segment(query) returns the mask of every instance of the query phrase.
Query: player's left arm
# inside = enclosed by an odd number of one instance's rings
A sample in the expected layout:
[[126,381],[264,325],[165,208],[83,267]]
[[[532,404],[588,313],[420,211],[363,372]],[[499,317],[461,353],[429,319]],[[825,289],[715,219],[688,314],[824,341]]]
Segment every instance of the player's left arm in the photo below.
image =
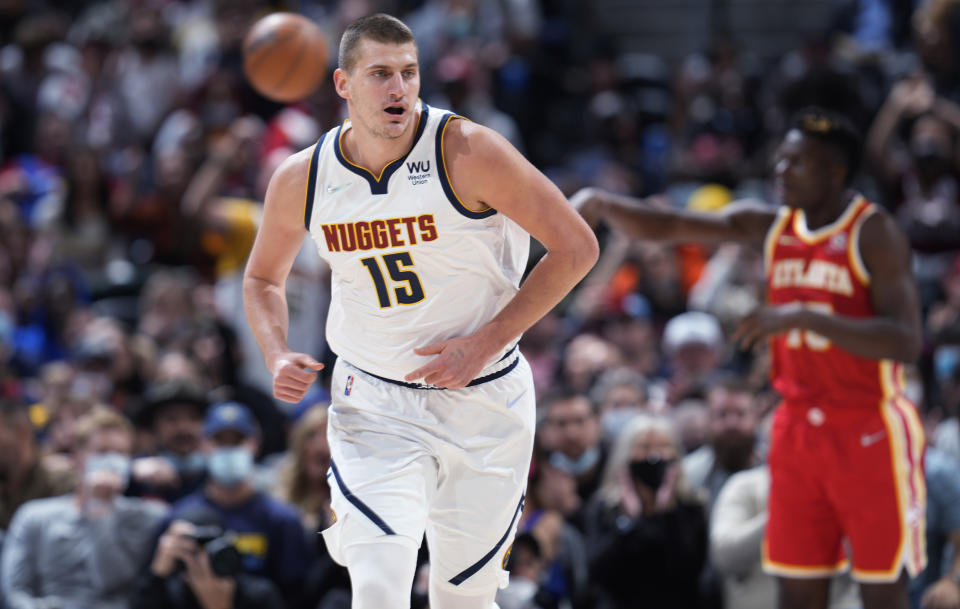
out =
[[444,136],[444,156],[454,191],[465,206],[476,211],[493,208],[509,217],[545,246],[547,253],[532,270],[515,296],[494,318],[471,335],[451,339],[417,349],[419,355],[438,354],[434,359],[405,377],[409,381],[421,379],[426,383],[449,388],[463,387],[478,374],[491,358],[553,308],[586,274],[598,259],[599,249],[594,232],[571,206],[557,187],[528,161],[505,139],[490,129],[465,120],[453,120],[447,126]]
[[860,254],[871,278],[870,288],[875,317],[855,318],[818,311],[795,304],[762,307],[743,320],[735,335],[747,347],[767,336],[782,333],[795,328],[815,332],[830,340],[835,346],[860,356],[873,359],[891,359],[911,363],[919,356],[922,340],[919,299],[910,267],[911,258],[909,245],[905,236],[890,216],[879,211],[864,222],[860,237]]

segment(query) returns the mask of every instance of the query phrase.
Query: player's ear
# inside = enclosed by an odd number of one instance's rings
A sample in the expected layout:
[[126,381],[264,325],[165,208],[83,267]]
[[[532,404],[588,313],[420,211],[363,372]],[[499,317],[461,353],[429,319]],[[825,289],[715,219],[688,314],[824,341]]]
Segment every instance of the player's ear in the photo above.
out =
[[349,99],[347,88],[347,83],[348,77],[346,72],[342,68],[337,68],[333,74],[333,78],[336,91],[339,96],[344,99]]

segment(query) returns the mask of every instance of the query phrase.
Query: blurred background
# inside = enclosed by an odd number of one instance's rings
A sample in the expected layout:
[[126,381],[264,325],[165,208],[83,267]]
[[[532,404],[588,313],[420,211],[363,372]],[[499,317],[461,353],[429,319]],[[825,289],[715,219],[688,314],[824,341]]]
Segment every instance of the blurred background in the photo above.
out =
[[[0,608],[205,607],[349,607],[349,583],[314,532],[330,524],[325,417],[328,369],[302,404],[288,405],[271,398],[271,380],[244,318],[239,280],[258,225],[265,186],[279,162],[343,120],[346,110],[329,82],[302,103],[282,106],[257,95],[242,77],[241,42],[253,21],[278,9],[313,18],[328,36],[333,59],[344,25],[366,14],[385,11],[406,21],[419,41],[423,101],[455,111],[502,133],[567,194],[588,185],[651,199],[656,204],[715,212],[739,197],[771,198],[770,157],[792,113],[811,103],[844,112],[863,130],[866,158],[855,186],[895,216],[910,238],[924,315],[924,354],[907,375],[909,395],[919,405],[931,445],[928,539],[932,567],[911,586],[916,607],[960,607],[960,588],[951,577],[960,528],[960,0],[358,0],[273,3],[255,0],[0,0],[0,537]],[[601,226],[602,260],[576,291],[525,335],[520,346],[534,368],[538,392],[538,436],[527,501],[510,563],[513,578],[498,600],[502,608],[771,607],[775,587],[758,569],[765,503],[766,423],[774,406],[765,352],[741,353],[728,339],[738,319],[763,300],[762,255],[746,247],[629,242]],[[234,540],[243,567],[203,579],[169,566],[163,543],[174,516],[208,527],[211,514],[191,510],[228,449],[248,445],[253,464],[231,462],[259,504],[212,505],[220,531]],[[332,363],[323,333],[329,278],[311,243],[305,243],[288,284],[291,347]],[[650,449],[677,465],[654,485],[670,497],[624,523],[622,481],[630,461]],[[132,457],[120,482],[96,485],[98,471],[124,472],[100,458],[119,453]],[[859,607],[848,579],[837,578],[831,607]],[[426,551],[411,603],[425,607]],[[104,555],[123,556],[123,565],[110,567]],[[111,446],[110,430],[130,438]]]

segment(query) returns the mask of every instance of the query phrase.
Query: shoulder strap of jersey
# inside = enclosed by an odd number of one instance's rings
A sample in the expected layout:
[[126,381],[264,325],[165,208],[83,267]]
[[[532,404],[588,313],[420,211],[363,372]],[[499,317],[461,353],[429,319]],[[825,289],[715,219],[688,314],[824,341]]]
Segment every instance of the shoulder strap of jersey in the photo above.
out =
[[497,213],[496,209],[492,208],[479,212],[471,210],[463,203],[454,190],[447,168],[444,147],[444,137],[447,126],[455,119],[469,120],[462,116],[452,113],[447,113],[441,117],[436,133],[436,150],[438,174],[441,185],[448,200],[457,212],[468,218],[475,219],[484,219]]
[[304,209],[304,225],[307,231],[310,231],[310,226],[314,201],[316,194],[316,186],[319,163],[319,156],[327,133],[323,133],[315,145],[310,158]]
[[865,221],[877,211],[875,204],[869,202],[861,196],[861,206],[852,222],[848,238],[848,257],[851,269],[862,285],[867,286],[870,284],[870,274],[863,261],[860,250],[859,242],[860,232]]
[[790,220],[794,214],[794,209],[783,205],[778,211],[776,218],[768,230],[764,243],[764,264],[765,272],[768,276],[771,269],[776,247],[780,236],[789,225]]

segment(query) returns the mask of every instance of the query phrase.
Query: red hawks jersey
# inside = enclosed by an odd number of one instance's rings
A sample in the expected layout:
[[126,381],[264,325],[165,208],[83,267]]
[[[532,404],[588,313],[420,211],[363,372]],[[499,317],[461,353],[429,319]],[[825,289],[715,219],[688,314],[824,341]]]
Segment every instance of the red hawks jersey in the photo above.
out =
[[[820,312],[856,318],[875,316],[870,294],[870,275],[860,255],[859,234],[866,219],[876,211],[873,204],[856,194],[841,216],[833,223],[815,230],[808,229],[803,210],[783,207],[765,238],[765,260],[769,305],[796,303]],[[876,406],[880,400],[901,394],[903,385],[901,365],[895,361],[864,358],[839,348],[821,334],[795,329],[772,339],[772,373],[774,386],[786,402],[833,407]]]

